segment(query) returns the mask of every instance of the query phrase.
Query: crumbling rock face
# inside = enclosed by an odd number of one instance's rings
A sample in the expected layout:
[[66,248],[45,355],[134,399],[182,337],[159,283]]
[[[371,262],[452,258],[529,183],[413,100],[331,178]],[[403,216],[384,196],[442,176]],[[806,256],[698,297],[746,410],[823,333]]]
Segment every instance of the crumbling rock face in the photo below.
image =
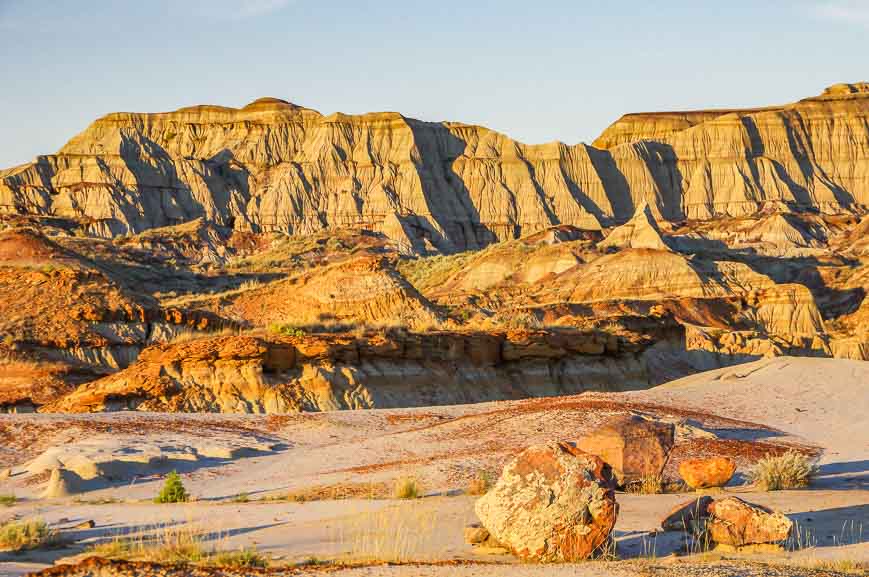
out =
[[5,211],[91,218],[90,233],[109,236],[202,218],[220,225],[252,231],[279,230],[302,234],[351,224],[384,231],[409,251],[468,249],[565,224],[593,230],[630,219],[635,207],[647,200],[665,219],[705,219],[725,215],[749,215],[773,205],[788,210],[817,209],[826,213],[847,211],[869,203],[867,115],[869,96],[860,84],[849,90],[838,88],[791,105],[767,109],[633,115],[616,122],[593,146],[561,144],[525,145],[483,127],[454,123],[427,123],[392,113],[329,116],[276,99],[261,99],[241,109],[202,105],[159,114],[112,113],[98,120],[53,155],[40,156],[31,164],[0,172],[0,203]]
[[64,397],[39,409],[44,412],[93,412],[119,410],[266,413],[450,404],[574,393],[586,390],[634,389],[647,387],[650,380],[642,354],[620,352],[605,336],[572,332],[516,331],[496,333],[435,333],[355,337],[347,335],[313,335],[298,337],[225,336],[199,339],[172,345],[157,345],[144,350],[132,366],[113,375],[83,385]]

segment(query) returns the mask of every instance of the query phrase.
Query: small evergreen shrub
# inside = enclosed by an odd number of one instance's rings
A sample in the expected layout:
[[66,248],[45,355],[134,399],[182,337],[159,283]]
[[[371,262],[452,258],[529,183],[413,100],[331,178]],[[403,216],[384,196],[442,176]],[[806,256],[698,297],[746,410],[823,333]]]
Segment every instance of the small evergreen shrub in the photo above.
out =
[[155,503],[172,503],[187,502],[189,499],[189,495],[184,487],[180,477],[174,470],[167,477],[163,487],[158,495],[155,499]]

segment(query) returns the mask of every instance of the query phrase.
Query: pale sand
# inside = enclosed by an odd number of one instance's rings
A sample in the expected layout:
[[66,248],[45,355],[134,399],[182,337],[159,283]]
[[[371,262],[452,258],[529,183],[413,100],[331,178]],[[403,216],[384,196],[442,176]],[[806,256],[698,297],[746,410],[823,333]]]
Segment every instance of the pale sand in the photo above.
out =
[[[812,559],[839,558],[869,561],[869,493],[866,482],[869,468],[869,432],[865,423],[869,386],[869,363],[834,360],[785,358],[707,373],[644,392],[570,397],[534,409],[534,400],[464,406],[292,416],[276,430],[266,431],[264,417],[229,417],[233,421],[285,441],[289,447],[273,454],[201,464],[183,475],[187,489],[204,501],[185,505],[161,506],[140,502],[97,505],[66,498],[52,501],[26,500],[0,513],[39,516],[65,527],[84,519],[96,520],[95,529],[62,533],[79,544],[64,550],[0,557],[0,574],[19,574],[74,553],[87,544],[119,534],[151,530],[168,524],[187,523],[207,527],[219,548],[254,546],[281,562],[366,556],[362,543],[384,543],[379,552],[418,560],[475,559],[504,562],[507,566],[414,567],[354,569],[348,575],[542,575],[537,567],[515,566],[509,557],[479,557],[462,540],[461,527],[474,519],[472,496],[429,496],[418,501],[366,500],[228,504],[224,499],[241,492],[258,495],[336,482],[389,480],[406,471],[420,475],[429,494],[459,489],[463,473],[485,464],[503,462],[509,455],[500,451],[499,443],[521,445],[556,436],[571,438],[594,424],[596,415],[567,409],[563,403],[585,398],[642,401],[701,408],[703,412],[768,426],[730,427],[719,423],[716,430],[771,441],[794,441],[822,447],[823,476],[817,488],[762,494],[737,486],[726,489],[748,500],[791,514],[816,546],[802,551],[765,555],[763,559],[778,562],[805,562]],[[679,533],[651,534],[667,509],[691,495],[619,495],[621,509],[616,532],[621,557],[664,556],[683,547]],[[154,496],[162,480],[154,477],[83,494],[80,498],[145,499]],[[549,568],[545,574],[629,575],[635,569],[621,563]],[[209,424],[219,417],[206,414],[143,417],[191,422],[198,426],[175,435],[176,442],[188,436],[191,444],[208,435]],[[0,494],[12,491],[25,498],[38,494],[39,487],[26,487],[18,475],[0,484]],[[114,414],[78,417],[120,423],[126,419],[143,419],[140,415]],[[30,422],[62,420],[64,416],[3,416]],[[703,426],[716,425],[712,417]]]

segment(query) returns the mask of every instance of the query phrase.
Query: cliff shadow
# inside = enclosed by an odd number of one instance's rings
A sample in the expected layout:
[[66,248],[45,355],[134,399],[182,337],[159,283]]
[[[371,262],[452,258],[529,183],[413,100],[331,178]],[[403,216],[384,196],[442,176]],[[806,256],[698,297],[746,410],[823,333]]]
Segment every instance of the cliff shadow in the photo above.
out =
[[[467,142],[458,137],[442,124],[408,120],[419,156],[414,162],[416,166],[424,198],[432,219],[445,234],[446,239],[458,250],[481,248],[499,240],[497,233],[481,222],[480,214],[464,181],[455,170],[454,163],[466,150]],[[521,234],[517,223],[506,223],[504,227],[507,236],[514,238]]]
[[658,208],[663,216],[671,220],[683,220],[685,216],[683,204],[683,177],[678,166],[678,157],[673,147],[669,144],[657,141],[643,140],[632,145],[640,158],[642,159],[658,190],[657,201]]
[[580,190],[579,186],[570,179],[566,179],[570,187],[571,193],[585,209],[595,215],[603,225],[610,225],[625,222],[631,218],[635,211],[635,205],[631,196],[629,183],[617,166],[611,152],[584,145],[593,168],[601,183],[613,210],[612,218],[606,217],[594,202]]

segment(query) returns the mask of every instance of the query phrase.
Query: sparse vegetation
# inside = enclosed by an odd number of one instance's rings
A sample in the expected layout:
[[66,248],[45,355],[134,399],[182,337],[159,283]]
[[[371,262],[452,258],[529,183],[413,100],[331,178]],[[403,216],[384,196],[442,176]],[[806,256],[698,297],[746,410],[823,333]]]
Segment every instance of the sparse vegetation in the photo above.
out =
[[29,550],[52,544],[56,539],[57,533],[53,530],[41,519],[32,519],[23,521],[13,521],[0,526],[0,548],[15,551]]
[[160,504],[187,502],[190,498],[177,472],[172,471],[167,477],[163,487],[158,495],[155,499],[155,502]]
[[436,511],[421,507],[417,504],[404,502],[396,505],[380,509],[363,511],[352,516],[352,521],[339,527],[334,539],[347,554],[346,562],[371,563],[401,563],[418,559],[432,538],[437,524],[437,515]]
[[267,567],[269,563],[267,558],[261,554],[254,548],[242,548],[236,551],[228,551],[218,552],[210,556],[207,560],[207,564],[220,567],[239,568],[263,568]]
[[415,479],[410,477],[403,477],[396,480],[393,493],[395,498],[400,499],[416,499],[420,497],[422,493],[421,487]]
[[639,480],[626,485],[625,490],[627,493],[634,494],[659,494],[664,493],[665,485],[663,479],[660,475],[649,475],[651,476],[646,476]]
[[421,291],[437,287],[445,283],[450,277],[468,264],[475,258],[484,253],[470,251],[446,256],[435,256],[412,259],[402,259],[398,265],[399,272],[415,287]]
[[11,507],[17,503],[17,497],[13,494],[4,494],[0,496],[0,506]]
[[487,471],[480,471],[469,482],[466,491],[467,494],[477,496],[485,494],[491,487],[491,478]]
[[827,571],[839,573],[861,575],[866,575],[869,570],[869,564],[857,561],[853,559],[831,559],[829,560],[816,560],[807,564],[809,568],[821,571]]
[[250,498],[248,494],[249,493],[239,493],[232,498],[232,502],[239,503],[246,503],[250,502]]
[[121,536],[104,543],[97,544],[89,549],[90,554],[110,559],[133,559],[161,563],[198,563],[206,560],[208,556],[202,542],[202,534],[194,527],[188,525],[180,527],[166,527],[152,535],[141,534],[133,537]]
[[157,527],[155,531],[142,533],[132,536],[118,536],[111,540],[91,546],[87,553],[109,559],[136,560],[168,564],[184,563],[237,568],[263,568],[268,566],[268,559],[253,548],[243,548],[234,551],[208,549],[205,544],[205,536],[200,527],[189,524],[178,527]]
[[225,327],[214,331],[203,331],[190,328],[181,330],[167,340],[167,344],[178,344],[204,338],[211,338],[221,336],[229,336],[243,334],[243,330],[231,327]]
[[305,331],[302,329],[290,323],[271,323],[268,328],[269,332],[286,336],[301,337],[305,335]]
[[794,450],[790,450],[779,456],[768,455],[759,460],[747,473],[747,480],[751,483],[766,491],[774,491],[807,487],[817,474],[818,468],[812,459],[805,455]]

